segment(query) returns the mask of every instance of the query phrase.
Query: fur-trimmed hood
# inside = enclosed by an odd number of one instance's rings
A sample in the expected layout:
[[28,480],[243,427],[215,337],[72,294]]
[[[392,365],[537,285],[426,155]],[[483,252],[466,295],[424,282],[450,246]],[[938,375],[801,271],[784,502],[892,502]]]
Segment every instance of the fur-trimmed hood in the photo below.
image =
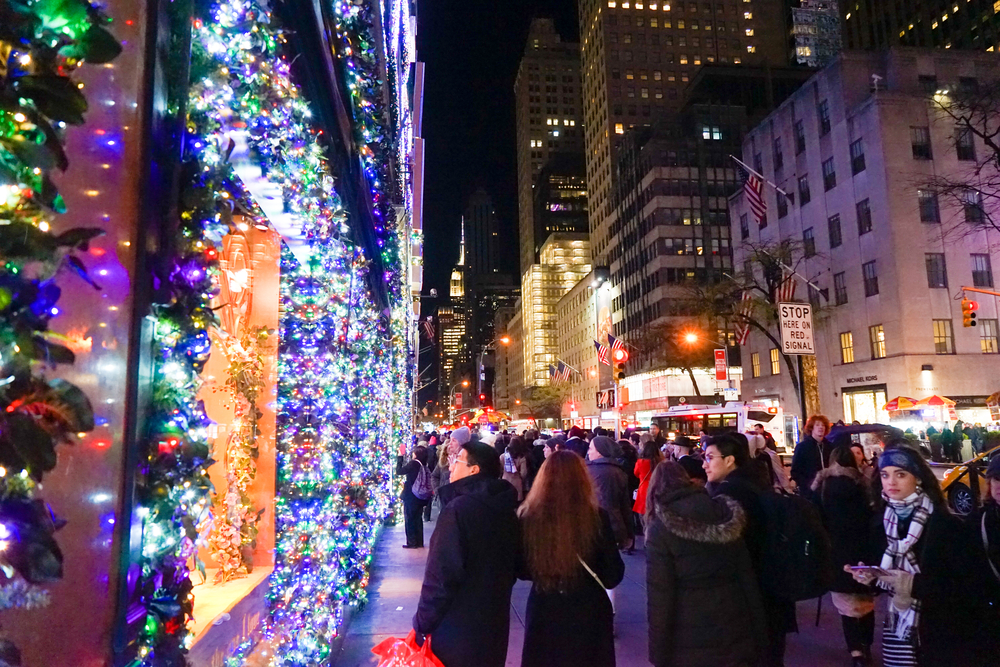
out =
[[867,487],[867,480],[862,472],[855,468],[847,467],[834,463],[826,468],[819,471],[816,476],[811,486],[813,491],[818,491],[821,485],[828,479],[834,477],[846,477],[862,487]]
[[716,544],[725,544],[735,542],[742,537],[746,524],[745,514],[741,506],[734,500],[724,495],[719,495],[712,499],[704,489],[689,487],[657,500],[656,509],[656,517],[669,532],[680,538],[696,542]]

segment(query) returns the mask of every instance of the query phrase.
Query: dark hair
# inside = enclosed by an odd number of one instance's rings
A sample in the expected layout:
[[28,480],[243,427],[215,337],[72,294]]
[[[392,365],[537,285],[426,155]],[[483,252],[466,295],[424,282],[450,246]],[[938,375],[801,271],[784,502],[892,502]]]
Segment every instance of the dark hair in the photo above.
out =
[[643,444],[640,456],[643,459],[648,459],[652,461],[654,466],[664,458],[657,443],[653,440],[650,440]]
[[481,473],[488,477],[498,479],[502,476],[502,466],[500,462],[499,455],[494,447],[484,444],[486,443],[470,441],[460,447],[467,452],[467,460],[470,467],[474,465],[479,467]]
[[638,445],[640,441],[640,434],[637,432],[632,432],[629,436],[629,438],[633,443],[634,444]]
[[428,458],[428,448],[421,445],[417,445],[413,450],[413,457],[426,467]]
[[516,435],[510,442],[506,449],[512,458],[522,458],[528,453],[528,447],[524,439]]
[[[933,503],[936,511],[950,512],[939,482],[929,464],[924,460],[923,456],[904,439],[899,437],[891,437],[885,443],[885,452],[894,449],[905,450],[912,462],[916,465],[920,472],[916,477],[920,486]],[[873,487],[873,494],[880,505],[880,509],[884,508],[884,501],[882,497],[882,491],[881,474],[875,476]]]
[[829,456],[829,465],[837,464],[842,467],[857,469],[857,463],[854,455],[849,446],[838,446],[833,449]]
[[746,437],[738,433],[727,433],[722,435],[713,437],[708,446],[715,446],[723,457],[733,456],[735,460],[735,464],[737,468],[741,468],[747,465],[751,461],[749,453],[749,445]]
[[657,500],[666,496],[677,490],[692,485],[692,480],[686,470],[676,462],[666,461],[657,466],[653,472],[649,484],[646,505],[646,521],[656,518]]

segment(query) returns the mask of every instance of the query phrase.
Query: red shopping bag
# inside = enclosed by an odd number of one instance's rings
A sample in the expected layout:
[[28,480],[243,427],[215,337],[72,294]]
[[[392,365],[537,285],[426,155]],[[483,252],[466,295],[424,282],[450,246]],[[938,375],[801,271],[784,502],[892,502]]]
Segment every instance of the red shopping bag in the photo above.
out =
[[431,636],[427,635],[422,647],[417,645],[415,639],[415,631],[411,631],[405,639],[389,638],[372,648],[372,652],[380,658],[377,667],[444,667],[443,663],[431,652]]

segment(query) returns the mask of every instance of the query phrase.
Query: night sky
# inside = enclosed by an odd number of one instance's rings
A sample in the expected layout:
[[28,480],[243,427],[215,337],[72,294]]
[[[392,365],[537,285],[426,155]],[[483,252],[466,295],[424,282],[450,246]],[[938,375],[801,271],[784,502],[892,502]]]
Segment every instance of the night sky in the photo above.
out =
[[446,296],[450,269],[457,260],[460,219],[466,197],[482,185],[494,198],[503,241],[501,266],[512,275],[518,276],[515,121],[513,84],[532,16],[553,17],[563,39],[577,40],[576,0],[419,0],[418,5],[418,58],[426,64],[423,133],[426,143],[424,294],[431,288]]

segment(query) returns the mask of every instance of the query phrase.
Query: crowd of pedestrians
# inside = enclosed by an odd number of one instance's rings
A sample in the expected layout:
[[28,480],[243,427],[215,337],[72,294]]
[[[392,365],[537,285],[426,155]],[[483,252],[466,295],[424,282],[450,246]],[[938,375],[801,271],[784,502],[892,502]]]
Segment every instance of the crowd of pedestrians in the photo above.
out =
[[667,437],[655,427],[619,440],[603,430],[572,429],[565,434],[481,434],[464,427],[443,435],[425,433],[398,462],[407,548],[423,548],[424,510],[434,505],[440,514],[429,544],[426,572],[414,624],[419,642],[433,634],[433,650],[445,667],[499,667],[507,661],[510,593],[516,579],[531,581],[521,665],[614,667],[615,590],[626,572],[621,553],[634,550],[637,535],[644,536],[647,584],[648,658],[655,667],[782,667],[788,633],[797,631],[796,602],[829,593],[842,622],[846,667],[874,666],[875,606],[884,604],[887,618],[880,631],[883,666],[984,667],[1000,664],[1000,456],[995,457],[984,473],[989,490],[980,509],[964,519],[951,514],[931,468],[908,440],[888,438],[880,455],[870,462],[860,444],[829,441],[830,421],[819,415],[810,418],[788,470],[777,453],[773,438],[759,425],[745,433]]

